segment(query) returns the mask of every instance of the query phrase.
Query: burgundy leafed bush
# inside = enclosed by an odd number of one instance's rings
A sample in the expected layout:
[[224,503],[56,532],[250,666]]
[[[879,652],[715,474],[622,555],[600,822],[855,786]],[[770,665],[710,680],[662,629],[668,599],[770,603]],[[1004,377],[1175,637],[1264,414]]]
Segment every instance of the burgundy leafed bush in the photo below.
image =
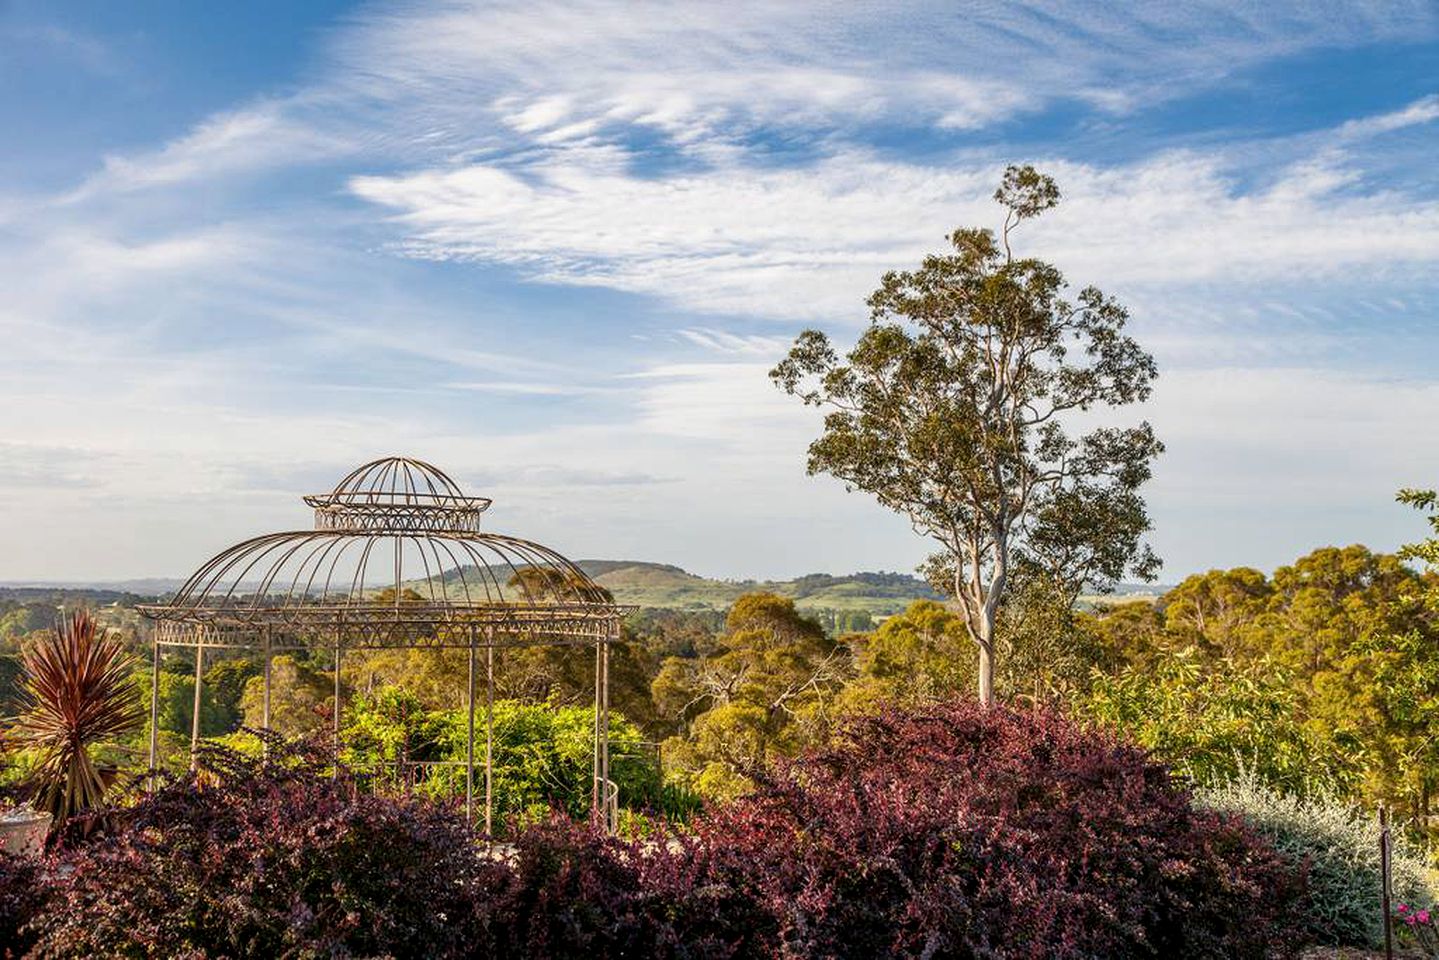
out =
[[22,957],[34,942],[32,936],[24,929],[32,919],[41,913],[48,890],[43,882],[40,864],[33,860],[0,852],[0,960]]
[[289,747],[275,740],[268,760],[250,760],[222,750],[210,750],[202,761],[203,774],[171,783],[130,811],[127,824],[110,837],[88,843],[63,858],[71,872],[56,879],[52,904],[37,920],[38,956],[462,956],[487,952],[485,895],[508,871],[479,857],[463,819],[429,804],[356,793],[345,780],[331,779],[322,755],[312,747]]
[[704,844],[725,864],[720,874],[747,877],[777,926],[779,950],[789,956],[1062,957],[1259,957],[1285,953],[1296,943],[1291,920],[1301,881],[1278,855],[1237,822],[1194,810],[1163,768],[1138,751],[1048,713],[1023,713],[960,702],[924,713],[889,713],[851,722],[832,748],[797,761],[753,797],[721,809],[701,829]]
[[608,837],[592,827],[557,817],[520,835],[513,864],[516,877],[501,908],[505,940],[497,957],[608,957],[735,958],[773,955],[775,925],[766,907],[744,883],[726,883],[704,844],[689,837],[624,841]]

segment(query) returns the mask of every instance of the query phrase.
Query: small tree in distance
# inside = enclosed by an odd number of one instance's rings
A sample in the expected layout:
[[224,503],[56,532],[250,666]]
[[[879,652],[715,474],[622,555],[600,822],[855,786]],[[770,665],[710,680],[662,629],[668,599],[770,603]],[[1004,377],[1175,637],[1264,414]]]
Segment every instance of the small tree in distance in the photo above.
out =
[[1010,167],[994,197],[1007,211],[1000,237],[986,229],[958,229],[950,237],[953,253],[927,256],[918,270],[887,273],[869,301],[871,324],[843,359],[822,331],[805,330],[770,375],[783,390],[827,411],[822,435],[809,446],[808,473],[830,473],[908,517],[916,531],[942,546],[928,566],[931,577],[957,600],[979,657],[979,698],[992,701],[996,622],[1003,599],[1018,580],[1039,580],[1073,597],[1087,584],[1103,589],[1127,573],[1150,580],[1160,563],[1142,540],[1151,525],[1139,489],[1150,477],[1152,460],[1163,450],[1148,422],[1127,428],[1099,427],[1074,439],[1065,421],[1082,412],[1144,401],[1157,372],[1152,358],[1124,333],[1126,308],[1094,287],[1086,287],[1070,302],[1061,271],[1040,259],[1014,257],[1010,238],[1016,226],[1058,204],[1056,182],[1029,166]]

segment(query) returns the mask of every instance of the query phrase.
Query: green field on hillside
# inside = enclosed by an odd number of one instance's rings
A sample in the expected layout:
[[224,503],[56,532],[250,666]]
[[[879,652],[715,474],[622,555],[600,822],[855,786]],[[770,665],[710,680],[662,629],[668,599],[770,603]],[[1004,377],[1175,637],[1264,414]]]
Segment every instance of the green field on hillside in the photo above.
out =
[[813,574],[785,581],[734,581],[703,578],[675,566],[635,561],[580,561],[578,565],[598,583],[611,591],[618,602],[646,607],[701,610],[726,610],[743,592],[766,591],[795,599],[797,607],[807,610],[864,611],[875,617],[894,615],[918,598],[938,598],[932,587],[915,577],[899,573],[861,573],[844,576]]

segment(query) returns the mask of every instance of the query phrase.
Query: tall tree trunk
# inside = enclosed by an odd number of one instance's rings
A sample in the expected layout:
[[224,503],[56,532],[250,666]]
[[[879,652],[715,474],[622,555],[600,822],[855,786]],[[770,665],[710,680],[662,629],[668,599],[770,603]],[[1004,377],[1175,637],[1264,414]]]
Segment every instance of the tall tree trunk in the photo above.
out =
[[993,701],[993,649],[995,616],[991,604],[987,603],[981,607],[979,628],[978,653],[978,695],[981,705],[988,707]]
[[980,702],[983,706],[988,706],[992,703],[993,695],[993,660],[990,646],[982,643],[979,647],[978,676],[978,694]]
[[955,598],[962,598],[965,621],[970,638],[975,642],[978,650],[978,698],[982,705],[989,706],[993,699],[993,664],[995,625],[997,618],[997,590],[1003,589],[1004,577],[999,575],[986,590],[978,563],[970,562],[967,576],[962,572],[963,565],[956,564],[954,592]]

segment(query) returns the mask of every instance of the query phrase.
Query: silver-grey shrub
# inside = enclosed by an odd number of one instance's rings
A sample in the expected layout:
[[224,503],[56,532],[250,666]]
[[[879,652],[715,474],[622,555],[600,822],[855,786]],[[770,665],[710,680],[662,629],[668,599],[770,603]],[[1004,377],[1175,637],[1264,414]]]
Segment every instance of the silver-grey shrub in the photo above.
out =
[[[1378,817],[1338,798],[1322,796],[1302,798],[1281,794],[1259,782],[1251,772],[1243,772],[1231,783],[1196,790],[1196,802],[1211,809],[1242,815],[1257,832],[1269,839],[1280,852],[1296,862],[1308,862],[1308,890],[1305,922],[1316,943],[1381,947],[1383,938]],[[1435,901],[1436,885],[1424,851],[1394,830],[1391,860],[1394,905],[1401,903],[1429,905]]]

